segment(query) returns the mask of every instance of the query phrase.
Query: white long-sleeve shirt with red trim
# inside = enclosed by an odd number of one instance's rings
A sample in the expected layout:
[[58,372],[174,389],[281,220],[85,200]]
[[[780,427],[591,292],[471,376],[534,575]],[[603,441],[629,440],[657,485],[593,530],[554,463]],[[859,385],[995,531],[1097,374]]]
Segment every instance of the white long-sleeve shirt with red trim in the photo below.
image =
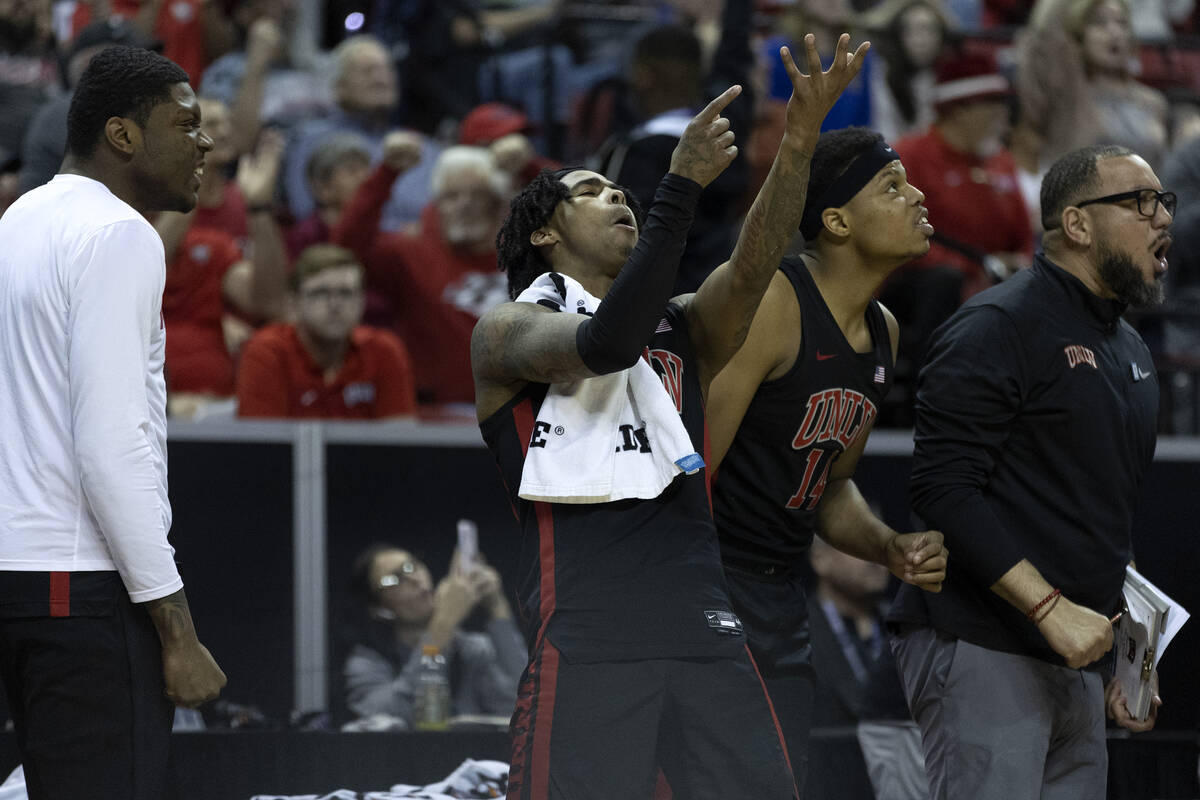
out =
[[167,489],[164,341],[160,306],[166,270],[162,242],[149,222],[100,182],[77,175],[58,175],[49,183],[20,197],[0,219],[0,571],[118,571],[133,603],[163,597],[183,587],[167,537],[172,518]]

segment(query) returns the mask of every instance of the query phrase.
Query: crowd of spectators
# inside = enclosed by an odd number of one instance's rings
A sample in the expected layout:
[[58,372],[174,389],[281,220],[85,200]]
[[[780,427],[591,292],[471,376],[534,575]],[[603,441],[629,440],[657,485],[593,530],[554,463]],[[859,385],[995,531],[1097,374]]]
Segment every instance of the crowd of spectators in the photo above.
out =
[[[744,154],[703,196],[683,260],[678,289],[687,292],[728,255],[741,219],[775,152],[789,85],[773,54],[811,30],[825,53],[843,29],[874,44],[863,70],[826,120],[827,129],[859,124],[881,130],[902,155],[911,182],[923,191],[939,236],[929,256],[898,274],[883,292],[904,331],[895,400],[881,422],[908,423],[907,375],[919,368],[924,338],[963,298],[1027,265],[1039,239],[1037,188],[1043,168],[1069,149],[1097,142],[1125,144],[1146,158],[1180,199],[1174,234],[1181,243],[1200,239],[1200,13],[1192,0],[612,0],[585,3],[568,0],[384,0],[367,4],[311,0],[0,0],[0,208],[52,176],[61,160],[72,84],[94,54],[113,42],[156,47],[187,70],[201,99],[204,130],[213,138],[196,211],[153,219],[164,241],[169,270],[164,305],[172,414],[178,417],[281,416],[472,418],[469,337],[477,316],[507,298],[493,240],[510,198],[543,167],[578,162],[602,170],[647,204],[681,128],[696,108],[733,81],[748,89],[728,110]],[[1166,312],[1137,321],[1166,368],[1193,375],[1200,371],[1200,322],[1186,311],[1200,281],[1191,246],[1174,251]],[[314,57],[289,42],[303,13],[324,20]],[[357,375],[365,363],[390,375]]]

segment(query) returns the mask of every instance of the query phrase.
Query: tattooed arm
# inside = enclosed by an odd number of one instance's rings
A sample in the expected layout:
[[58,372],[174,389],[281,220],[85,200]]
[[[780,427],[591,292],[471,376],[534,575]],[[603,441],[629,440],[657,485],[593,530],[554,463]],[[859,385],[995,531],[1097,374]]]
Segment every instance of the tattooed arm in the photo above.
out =
[[157,631],[161,644],[165,693],[170,700],[178,705],[193,708],[217,697],[227,678],[207,649],[198,641],[184,590],[180,589],[170,595],[144,603]]
[[787,48],[781,48],[781,59],[794,88],[788,104],[786,130],[772,167],[749,212],[730,260],[716,269],[686,303],[689,324],[701,369],[700,380],[705,389],[745,340],[758,305],[800,223],[804,207],[811,154],[816,145],[822,121],[844,89],[859,71],[869,44],[864,42],[853,54],[849,53],[849,35],[840,36],[831,69],[822,71],[812,34],[804,37],[809,75],[804,75],[798,70]]

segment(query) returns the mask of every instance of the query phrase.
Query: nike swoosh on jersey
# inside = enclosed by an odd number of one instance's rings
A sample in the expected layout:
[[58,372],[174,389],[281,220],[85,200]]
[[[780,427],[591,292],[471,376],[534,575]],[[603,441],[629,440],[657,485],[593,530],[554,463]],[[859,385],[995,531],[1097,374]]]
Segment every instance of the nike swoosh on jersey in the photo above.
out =
[[836,353],[830,354],[823,354],[818,350],[816,353],[816,358],[818,361],[822,361],[830,359],[836,357],[837,355]]

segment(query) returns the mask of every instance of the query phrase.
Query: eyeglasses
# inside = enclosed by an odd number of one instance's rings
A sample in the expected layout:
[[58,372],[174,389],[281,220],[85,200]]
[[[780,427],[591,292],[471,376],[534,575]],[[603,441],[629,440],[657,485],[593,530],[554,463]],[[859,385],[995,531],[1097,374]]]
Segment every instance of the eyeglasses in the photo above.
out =
[[1153,218],[1161,205],[1165,209],[1169,216],[1173,217],[1177,206],[1177,195],[1172,192],[1162,192],[1151,189],[1139,189],[1106,196],[1085,201],[1074,204],[1078,209],[1092,204],[1105,203],[1118,203],[1133,199],[1136,200],[1138,214],[1148,218]]
[[320,287],[320,288],[307,289],[301,292],[301,296],[304,300],[312,302],[323,302],[327,303],[333,300],[344,303],[352,302],[360,298],[362,294],[362,289]]
[[415,561],[406,561],[395,572],[381,576],[378,585],[380,589],[407,583],[411,583],[415,581],[414,575],[417,567]]

